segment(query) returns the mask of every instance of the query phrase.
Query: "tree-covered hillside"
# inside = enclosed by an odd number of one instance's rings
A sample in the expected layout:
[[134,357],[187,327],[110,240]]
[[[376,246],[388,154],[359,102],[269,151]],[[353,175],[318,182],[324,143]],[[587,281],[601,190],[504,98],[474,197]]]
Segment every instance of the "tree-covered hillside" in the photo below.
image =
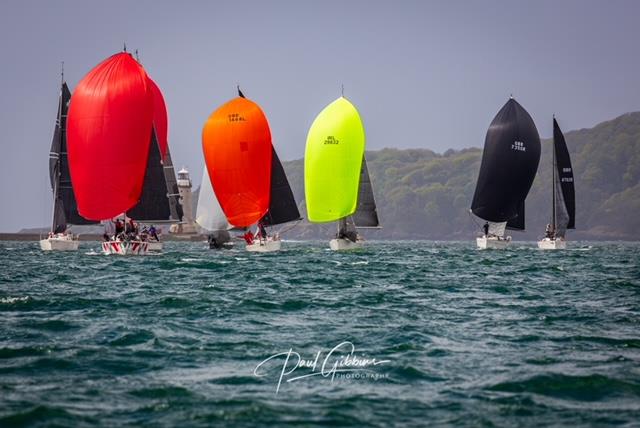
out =
[[[427,149],[409,150],[387,149],[366,153],[381,221],[383,228],[378,231],[368,230],[363,233],[370,238],[406,239],[411,238],[442,239],[471,239],[478,229],[479,220],[471,220],[469,209],[480,164],[481,150],[474,148],[458,151],[450,150],[441,155]],[[624,115],[591,128],[565,133],[574,168],[577,212],[576,231],[570,231],[569,239],[640,239],[640,118],[640,112]],[[549,219],[551,208],[551,140],[544,140],[539,171],[526,202],[527,232],[511,232],[515,239],[535,239],[541,235]],[[304,208],[303,160],[297,160],[283,163],[302,213]],[[310,225],[305,221],[286,235],[290,237],[311,238],[326,237],[335,231],[335,225]]]

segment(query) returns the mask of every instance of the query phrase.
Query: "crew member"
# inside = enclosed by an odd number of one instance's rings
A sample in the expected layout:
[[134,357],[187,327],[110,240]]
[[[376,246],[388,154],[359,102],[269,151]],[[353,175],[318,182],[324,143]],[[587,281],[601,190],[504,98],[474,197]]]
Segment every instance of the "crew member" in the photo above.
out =
[[151,225],[148,231],[150,236],[153,238],[157,241],[159,241],[159,238],[157,234],[157,231],[154,225]]

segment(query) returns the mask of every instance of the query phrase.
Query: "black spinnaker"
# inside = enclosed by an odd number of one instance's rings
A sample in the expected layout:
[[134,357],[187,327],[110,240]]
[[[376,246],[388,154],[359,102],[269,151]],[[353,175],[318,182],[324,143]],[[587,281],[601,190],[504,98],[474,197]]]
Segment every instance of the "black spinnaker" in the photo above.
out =
[[486,135],[480,170],[471,208],[475,215],[489,222],[496,223],[505,223],[511,229],[524,230],[524,202],[533,182],[539,164],[541,148],[539,134],[531,116],[516,100],[511,97],[497,114],[491,123]]
[[67,116],[71,94],[66,82],[63,81],[61,85],[61,91],[55,128],[49,156],[49,166],[50,178],[54,199],[54,205],[52,225],[51,231],[55,233],[61,233],[65,231],[68,225],[89,225],[99,223],[81,217],[78,212],[76,200],[73,190],[69,169],[67,150],[66,131],[66,126]]

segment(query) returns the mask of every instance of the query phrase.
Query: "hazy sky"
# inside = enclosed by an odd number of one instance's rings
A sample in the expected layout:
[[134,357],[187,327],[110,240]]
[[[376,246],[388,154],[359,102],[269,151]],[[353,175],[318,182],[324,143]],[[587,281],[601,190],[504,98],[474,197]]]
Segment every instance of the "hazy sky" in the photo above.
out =
[[555,112],[563,130],[587,127],[629,111],[640,110],[639,1],[362,1],[62,1],[0,1],[0,81],[4,86],[0,100],[1,157],[0,196],[3,202],[1,232],[48,224],[51,213],[51,196],[48,177],[48,155],[56,113],[61,60],[65,62],[65,75],[72,91],[81,77],[103,59],[121,50],[125,40],[130,51],[139,48],[142,64],[164,92],[170,113],[170,145],[175,166],[188,166],[198,184],[203,163],[200,139],[202,125],[211,112],[234,95],[237,82],[247,96],[261,105],[269,120],[276,148],[284,160],[302,157],[307,131],[318,111],[339,96],[342,83],[347,97],[358,107],[365,123],[368,149],[421,147],[441,152],[448,148],[481,147],[489,121],[512,93],[533,117],[543,138],[551,134],[551,115]]

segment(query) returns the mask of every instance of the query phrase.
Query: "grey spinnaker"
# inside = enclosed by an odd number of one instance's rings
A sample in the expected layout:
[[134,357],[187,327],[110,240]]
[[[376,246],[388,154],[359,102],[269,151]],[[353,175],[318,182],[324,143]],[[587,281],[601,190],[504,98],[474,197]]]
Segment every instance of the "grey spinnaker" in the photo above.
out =
[[491,123],[486,135],[480,170],[471,208],[475,215],[489,222],[507,222],[510,229],[524,230],[524,202],[536,175],[540,158],[540,138],[533,120],[526,110],[511,97],[497,114]]

